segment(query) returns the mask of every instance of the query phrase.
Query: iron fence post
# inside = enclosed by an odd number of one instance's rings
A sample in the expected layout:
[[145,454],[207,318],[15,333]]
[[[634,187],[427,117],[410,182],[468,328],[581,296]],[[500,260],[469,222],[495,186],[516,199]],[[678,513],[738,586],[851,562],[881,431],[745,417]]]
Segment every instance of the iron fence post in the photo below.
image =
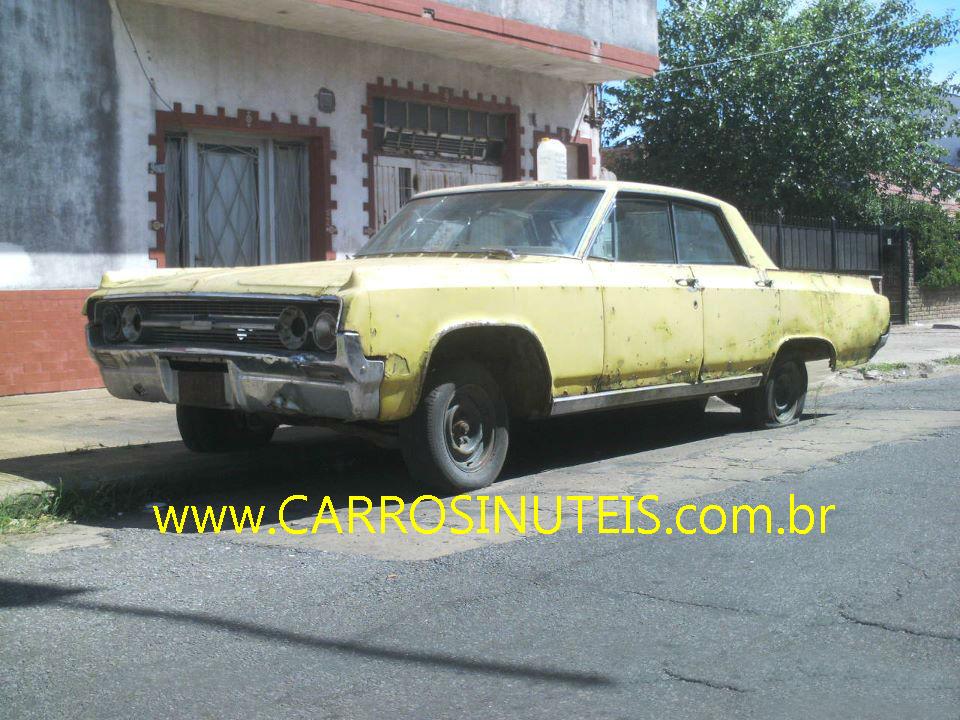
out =
[[909,324],[909,290],[912,279],[909,275],[909,243],[906,230],[901,222],[899,225],[899,231],[901,250],[901,302],[903,322],[905,325]]
[[835,217],[831,216],[830,229],[830,234],[831,268],[834,272],[838,270],[837,243],[837,222]]
[[781,208],[776,211],[777,217],[777,260],[780,267],[784,267],[784,258],[785,248],[784,243],[783,224],[784,214]]

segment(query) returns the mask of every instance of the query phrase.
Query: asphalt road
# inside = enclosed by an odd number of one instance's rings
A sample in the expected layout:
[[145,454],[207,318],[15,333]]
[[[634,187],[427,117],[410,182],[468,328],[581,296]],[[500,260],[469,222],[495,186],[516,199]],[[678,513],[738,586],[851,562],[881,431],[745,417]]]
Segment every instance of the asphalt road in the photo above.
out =
[[[34,556],[15,546],[0,547],[0,714],[5,718],[257,717],[270,718],[488,717],[621,718],[960,718],[960,550],[957,540],[960,427],[869,448],[809,469],[737,484],[698,503],[766,503],[781,517],[793,492],[806,504],[834,504],[826,535],[633,536],[562,532],[415,561],[383,561],[367,555],[237,541],[229,536],[173,537],[130,525],[112,529],[110,545]],[[818,412],[868,416],[879,411],[960,411],[960,376],[838,394],[821,401]],[[582,443],[608,443],[603,424],[581,427]],[[593,472],[588,479],[601,492],[604,478]]]

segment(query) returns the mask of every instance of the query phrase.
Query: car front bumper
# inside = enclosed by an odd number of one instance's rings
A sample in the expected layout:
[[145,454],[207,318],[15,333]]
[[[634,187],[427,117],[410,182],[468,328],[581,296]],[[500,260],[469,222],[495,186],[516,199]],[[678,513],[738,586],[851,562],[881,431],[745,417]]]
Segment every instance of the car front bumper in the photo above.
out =
[[182,374],[203,370],[214,383],[224,382],[222,395],[218,390],[216,403],[189,398],[190,403],[241,410],[245,412],[342,420],[376,420],[379,414],[380,387],[384,374],[384,362],[364,357],[358,335],[341,332],[333,358],[309,354],[280,354],[267,351],[241,351],[181,346],[150,347],[144,346],[94,346],[88,330],[88,350],[98,366],[108,391],[117,398],[156,402],[181,403]]

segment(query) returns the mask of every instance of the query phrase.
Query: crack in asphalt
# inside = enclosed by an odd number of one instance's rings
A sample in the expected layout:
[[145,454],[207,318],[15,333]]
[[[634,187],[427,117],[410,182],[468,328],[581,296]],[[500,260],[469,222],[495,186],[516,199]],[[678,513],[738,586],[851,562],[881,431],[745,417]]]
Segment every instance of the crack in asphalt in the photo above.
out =
[[863,626],[877,628],[892,632],[906,633],[912,636],[945,640],[960,641],[960,634],[942,633],[913,628],[860,618],[852,614],[845,610],[840,609],[839,614],[842,618],[850,622]]
[[670,678],[677,681],[687,683],[702,685],[713,689],[730,691],[738,693],[746,693],[751,691],[749,689],[743,688],[730,684],[703,678],[699,678],[682,674],[668,668],[664,667],[663,672]]
[[701,603],[693,601],[676,599],[657,595],[648,592],[625,589],[620,589],[619,592],[636,595],[646,598],[663,602],[685,606],[733,612],[740,614],[756,615],[757,613],[751,610],[742,608],[706,603]]

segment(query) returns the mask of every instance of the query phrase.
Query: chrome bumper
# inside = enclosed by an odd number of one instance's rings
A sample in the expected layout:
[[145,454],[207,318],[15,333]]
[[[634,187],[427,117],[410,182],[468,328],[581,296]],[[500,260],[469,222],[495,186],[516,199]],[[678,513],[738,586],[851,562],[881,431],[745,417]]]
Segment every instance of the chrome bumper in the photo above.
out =
[[224,368],[224,399],[227,407],[248,412],[347,420],[375,420],[379,415],[380,385],[384,375],[384,361],[367,359],[363,354],[357,334],[343,333],[338,336],[335,357],[326,359],[309,353],[290,355],[181,346],[149,347],[127,346],[93,346],[88,329],[88,350],[99,368],[108,391],[117,398],[177,404],[180,400],[179,365],[183,363],[215,363]]

